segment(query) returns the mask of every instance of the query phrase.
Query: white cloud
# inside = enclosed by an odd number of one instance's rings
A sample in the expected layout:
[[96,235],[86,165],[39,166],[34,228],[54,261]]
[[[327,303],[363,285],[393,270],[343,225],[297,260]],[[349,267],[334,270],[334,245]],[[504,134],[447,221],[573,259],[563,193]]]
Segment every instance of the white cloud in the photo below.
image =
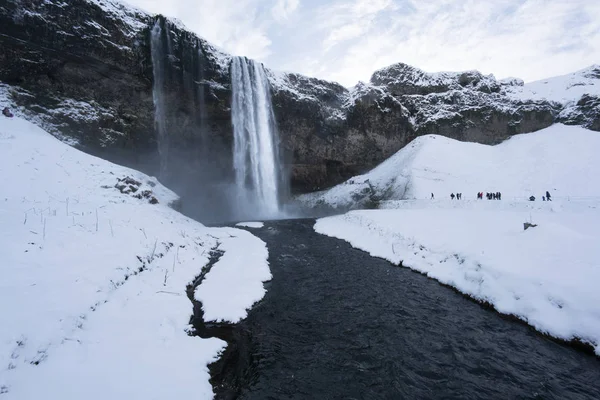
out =
[[570,72],[600,61],[600,1],[580,0],[350,0],[302,0],[301,6],[298,0],[176,0],[161,2],[154,0],[127,0],[140,7],[179,18],[191,29],[228,52],[256,58],[275,69],[286,69],[352,85],[359,80],[367,80],[374,70],[396,62],[404,62],[429,71],[478,69],[485,73],[494,73],[497,77],[514,76],[532,80]]
[[318,17],[317,28],[327,34],[323,42],[323,50],[327,51],[339,44],[358,37],[368,32],[372,27],[378,14],[393,6],[392,0],[355,0],[351,2],[340,2],[322,7],[318,12]]
[[276,21],[281,22],[285,21],[297,8],[299,4],[299,0],[277,0],[271,11],[273,17]]

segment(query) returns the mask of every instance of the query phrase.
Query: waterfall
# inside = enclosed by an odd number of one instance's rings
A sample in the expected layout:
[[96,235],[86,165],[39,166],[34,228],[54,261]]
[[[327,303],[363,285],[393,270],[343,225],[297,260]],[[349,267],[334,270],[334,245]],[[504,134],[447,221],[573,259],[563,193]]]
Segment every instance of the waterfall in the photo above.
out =
[[243,57],[233,57],[231,75],[232,83],[232,121],[234,132],[233,164],[235,172],[235,181],[238,194],[238,204],[245,212],[264,217],[270,217],[277,216],[280,210],[279,204],[280,168],[276,125],[272,109],[269,85],[263,65]]
[[196,65],[198,82],[196,86],[197,118],[200,129],[200,142],[202,147],[201,152],[203,159],[208,158],[209,154],[208,128],[207,123],[208,117],[206,109],[204,71],[204,55],[200,43],[198,43],[197,54],[197,67]]
[[168,54],[165,54],[162,39],[162,29],[160,25],[160,20],[157,20],[151,32],[151,55],[153,70],[153,94],[154,112],[154,121],[157,137],[158,150],[160,161],[160,170],[159,177],[165,178],[168,164],[169,142],[167,131],[166,105],[165,98],[165,76],[166,70],[165,65]]

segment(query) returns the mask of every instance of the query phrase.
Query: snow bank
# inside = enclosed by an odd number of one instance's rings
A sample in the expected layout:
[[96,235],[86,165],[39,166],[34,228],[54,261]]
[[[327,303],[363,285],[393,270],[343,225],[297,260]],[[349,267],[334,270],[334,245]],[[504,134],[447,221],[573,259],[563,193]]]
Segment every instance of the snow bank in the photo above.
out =
[[326,205],[334,207],[362,207],[385,200],[429,199],[433,192],[437,198],[449,198],[450,193],[464,193],[463,198],[475,198],[478,192],[501,192],[504,199],[524,199],[534,194],[539,200],[548,191],[556,198],[600,196],[600,186],[591,184],[600,176],[600,161],[596,149],[600,148],[600,134],[580,127],[557,124],[533,133],[517,135],[498,145],[492,146],[462,142],[436,135],[428,135],[417,138],[394,155],[367,174],[355,177],[327,191],[299,196],[299,200],[309,206]]
[[215,359],[227,343],[217,339],[203,339],[187,335],[192,306],[185,292],[186,287],[208,262],[211,249],[219,247],[224,253],[200,287],[200,292],[210,292],[204,299],[211,319],[236,321],[245,316],[246,309],[264,295],[263,281],[270,278],[266,248],[263,242],[244,230],[208,228],[175,212],[166,204],[177,199],[176,195],[152,178],[133,170],[115,165],[69,147],[24,119],[0,117],[0,251],[2,255],[0,289],[0,391],[6,399],[53,398],[158,398],[213,397],[207,365]]
[[[533,210],[530,202],[480,201],[462,202],[463,208],[443,207],[442,203],[448,205],[460,203],[447,200],[409,209],[354,211],[344,215],[320,219],[315,226],[316,232],[346,240],[353,246],[390,261],[414,269],[477,299],[492,304],[499,312],[517,316],[540,331],[565,340],[577,338],[592,344],[600,356],[600,292],[596,289],[600,274],[600,201],[574,202],[563,205],[554,202],[538,203]],[[539,226],[523,231],[523,223],[531,220]],[[478,204],[488,209],[477,209]]]
[[[223,320],[236,322],[246,317],[248,305],[252,305],[263,297],[266,292],[262,283],[272,278],[267,262],[268,254],[266,244],[262,241],[248,232],[235,229],[222,228],[223,234],[235,234],[238,241],[225,240],[218,249],[225,252],[206,276],[204,282],[195,290],[195,298],[203,303],[204,320],[211,321],[219,321]],[[223,297],[223,289],[229,286],[236,288],[243,288],[243,290],[230,291]],[[247,268],[247,265],[253,265],[253,268]]]
[[263,222],[239,222],[241,223],[237,223],[236,226],[241,227],[251,228],[258,229],[263,228],[264,224]]

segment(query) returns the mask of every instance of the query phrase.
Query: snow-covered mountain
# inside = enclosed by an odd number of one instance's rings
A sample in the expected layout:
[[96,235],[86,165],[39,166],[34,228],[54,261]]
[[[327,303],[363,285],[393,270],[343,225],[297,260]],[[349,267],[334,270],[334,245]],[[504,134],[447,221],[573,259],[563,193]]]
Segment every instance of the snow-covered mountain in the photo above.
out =
[[[91,153],[155,174],[158,163],[154,113],[151,33],[157,25],[160,29],[159,47],[167,59],[163,73],[168,122],[174,132],[169,137],[170,150],[180,162],[172,164],[167,184],[179,192],[191,182],[205,181],[209,175],[217,185],[231,177],[231,144],[232,140],[230,56],[185,29],[181,23],[149,14],[114,1],[72,0],[67,8],[60,0],[6,1],[0,8],[0,81],[9,85],[13,106],[57,136]],[[279,128],[282,148],[291,173],[292,186],[298,191],[310,191],[332,186],[376,166],[417,137],[428,134],[437,134],[464,141],[495,145],[515,134],[533,132],[559,122],[600,130],[600,104],[598,95],[599,67],[595,66],[567,76],[525,85],[518,79],[501,80],[475,71],[431,73],[400,63],[375,72],[369,81],[348,89],[336,83],[291,73],[269,72],[274,110]],[[211,163],[205,163],[208,153]]]
[[576,198],[600,197],[600,187],[591,183],[600,175],[600,159],[596,156],[600,143],[600,133],[580,127],[557,124],[534,133],[517,135],[502,143],[494,146],[463,142],[436,135],[427,135],[417,138],[393,156],[366,174],[354,177],[326,191],[302,195],[298,199],[311,206],[328,206],[336,208],[373,207],[386,200],[429,200],[432,192],[437,199],[450,199],[450,193],[463,193],[465,199],[475,199],[478,192],[501,192],[504,199],[526,199],[533,195],[540,200],[547,190],[557,198]]

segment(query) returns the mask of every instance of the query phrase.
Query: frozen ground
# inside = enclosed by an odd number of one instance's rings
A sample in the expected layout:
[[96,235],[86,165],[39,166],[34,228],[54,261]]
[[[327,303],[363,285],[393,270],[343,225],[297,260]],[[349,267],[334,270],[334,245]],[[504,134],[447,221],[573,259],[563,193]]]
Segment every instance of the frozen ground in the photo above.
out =
[[[265,294],[262,282],[270,278],[265,243],[247,232],[232,228],[208,228],[181,215],[166,205],[177,197],[153,178],[88,155],[67,146],[32,124],[19,118],[0,118],[0,252],[2,259],[0,266],[0,392],[3,399],[207,398],[212,396],[207,364],[216,359],[227,343],[217,339],[203,339],[188,335],[192,306],[186,295],[186,285],[199,275],[209,259],[211,248],[225,251],[195,293],[204,303],[205,319],[236,321],[246,316],[246,309]],[[132,180],[118,182],[127,176]]]
[[[540,331],[565,340],[577,338],[591,344],[600,356],[600,293],[597,289],[600,273],[600,188],[596,182],[600,172],[600,161],[595,154],[600,145],[600,133],[577,127],[556,125],[539,132],[516,136],[498,146],[486,146],[459,142],[439,136],[427,136],[419,138],[372,171],[307,200],[313,204],[325,203],[335,206],[348,206],[376,196],[379,210],[352,211],[344,215],[320,219],[315,226],[317,232],[342,239],[371,254],[419,271],[481,301],[491,303],[499,312],[515,315]],[[502,192],[503,200],[476,200],[476,192]],[[463,192],[463,200],[449,200],[450,192]],[[553,202],[540,201],[547,189],[553,194]],[[531,222],[539,226],[524,231],[524,222]],[[538,200],[531,202],[525,199],[534,194]],[[437,197],[431,200],[431,192]]]

